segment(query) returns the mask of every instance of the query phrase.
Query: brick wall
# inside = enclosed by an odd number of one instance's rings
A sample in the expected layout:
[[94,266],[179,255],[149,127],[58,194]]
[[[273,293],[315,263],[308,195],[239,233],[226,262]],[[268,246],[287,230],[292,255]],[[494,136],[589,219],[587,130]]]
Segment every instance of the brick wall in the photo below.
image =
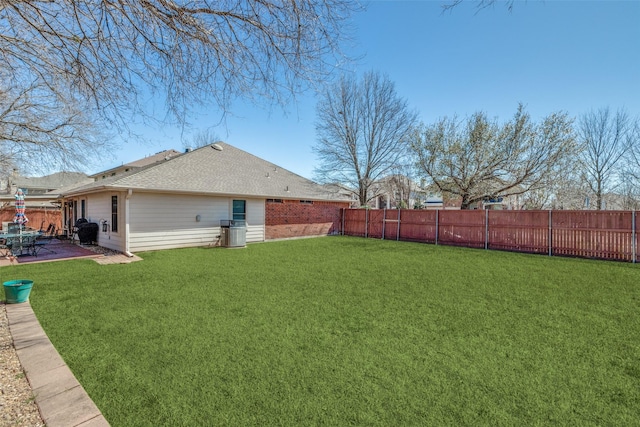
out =
[[329,235],[339,232],[341,224],[341,209],[349,207],[349,203],[315,201],[311,203],[303,203],[299,200],[284,200],[276,202],[267,201],[266,206],[265,229],[265,240],[310,236]]

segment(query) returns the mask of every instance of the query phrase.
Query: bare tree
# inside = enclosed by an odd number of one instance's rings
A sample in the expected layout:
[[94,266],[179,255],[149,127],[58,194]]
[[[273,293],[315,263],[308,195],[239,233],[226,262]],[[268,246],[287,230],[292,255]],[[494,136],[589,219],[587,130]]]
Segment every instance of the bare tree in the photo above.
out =
[[[263,102],[284,102],[314,82],[321,80],[341,61],[338,45],[347,31],[346,20],[358,4],[347,0],[303,0],[279,1],[223,0],[174,0],[86,0],[48,1],[0,0],[0,71],[16,90],[20,99],[36,85],[42,109],[74,108],[78,105],[99,115],[106,122],[100,126],[126,130],[132,118],[157,118],[146,105],[164,103],[167,114],[162,120],[176,119],[183,124],[191,108],[202,104],[212,105],[224,114],[237,97]],[[44,116],[31,117],[31,125],[47,130],[51,124],[32,121]],[[14,134],[5,132],[0,143],[14,142]],[[67,118],[77,119],[75,113],[67,112]],[[59,146],[69,138],[55,141]]]
[[452,194],[461,197],[461,209],[469,209],[476,203],[485,199],[523,194],[543,187],[547,178],[553,173],[555,165],[560,164],[576,150],[571,122],[565,113],[555,113],[548,116],[538,124],[532,122],[521,104],[513,119],[501,125],[496,121],[490,121],[483,112],[476,113],[464,122],[458,120],[445,118],[428,127],[424,127],[416,133],[412,148],[417,157],[419,171],[428,176],[443,194]]
[[[487,8],[495,6],[497,2],[505,7],[506,7],[509,12],[513,11],[513,7],[516,0],[475,0],[473,2],[477,10],[481,10]],[[465,2],[465,0],[451,0],[442,6],[443,11],[450,11],[459,5]]]
[[621,179],[620,191],[619,192],[621,200],[621,208],[627,210],[636,210],[640,209],[640,188],[639,184],[640,182],[635,171],[626,171],[623,175]]
[[411,197],[415,187],[415,185],[409,176],[400,173],[389,175],[385,181],[387,187],[386,189],[393,197],[396,207],[405,209],[413,207],[411,203]]
[[194,149],[202,147],[213,144],[221,139],[216,132],[209,128],[198,132],[194,136],[183,143],[183,148],[188,149]]
[[595,111],[591,111],[581,116],[578,123],[577,132],[579,140],[583,147],[581,160],[582,164],[584,181],[588,184],[596,199],[596,209],[603,209],[603,198],[606,193],[613,190],[621,181],[619,174],[622,164],[626,157],[631,155],[638,121],[630,118],[626,111],[619,110],[613,114],[608,107]]
[[321,163],[316,170],[317,177],[323,182],[338,182],[357,189],[358,200],[363,207],[377,194],[371,194],[374,183],[400,164],[406,155],[412,129],[417,119],[417,114],[409,110],[407,102],[396,94],[395,86],[387,77],[375,72],[367,72],[359,82],[355,78],[345,77],[324,92],[317,106],[317,122],[316,127],[318,141],[314,148]]
[[27,86],[10,85],[10,78],[0,80],[0,169],[7,171],[19,166],[22,170],[39,171],[68,167],[77,168],[95,158],[101,153],[106,141],[105,133],[96,127],[90,109],[85,109],[80,101],[58,91],[52,91],[39,81]]
[[523,194],[521,198],[522,204],[524,209],[583,209],[585,197],[589,195],[589,191],[581,180],[581,171],[580,164],[577,160],[580,154],[577,146],[576,151],[570,155],[560,158],[552,165],[550,165],[549,170],[541,180],[539,185]]
[[569,175],[561,173],[550,175],[538,188],[530,190],[522,195],[522,199],[523,209],[561,209],[579,210],[585,208],[585,202],[591,194],[589,190],[580,179],[578,175]]
[[335,63],[331,57],[338,51],[337,43],[345,33],[345,21],[355,4],[346,0],[294,0],[289,2],[222,0],[214,2],[203,0],[187,1],[79,0],[35,2],[31,1],[0,0],[0,57],[8,70],[20,75],[35,77],[55,87],[58,80],[66,83],[110,117],[141,109],[140,96],[148,97],[148,92],[163,93],[170,112],[182,119],[191,104],[213,101],[224,111],[237,96],[261,99],[265,97],[280,100],[300,88],[301,84],[323,76]]
[[374,186],[371,189],[375,195],[383,199],[384,207],[389,208],[395,207],[401,209],[413,208],[412,197],[416,189],[416,185],[412,180],[409,174],[406,173],[407,169],[403,167],[396,167],[391,170],[389,174],[376,181]]

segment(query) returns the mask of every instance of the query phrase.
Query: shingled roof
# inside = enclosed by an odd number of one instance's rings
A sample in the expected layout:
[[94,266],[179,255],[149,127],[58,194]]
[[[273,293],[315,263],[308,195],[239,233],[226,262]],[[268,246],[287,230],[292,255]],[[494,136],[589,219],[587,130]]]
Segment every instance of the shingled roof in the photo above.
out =
[[330,192],[322,186],[269,162],[226,143],[218,142],[191,151],[163,162],[152,164],[148,166],[73,189],[63,196],[70,196],[110,189],[115,190],[127,189],[158,192],[195,193],[199,194],[269,198],[344,201],[343,197],[334,192]]
[[106,170],[89,176],[93,178],[98,178],[101,176],[106,177],[127,172],[134,169],[138,169],[152,164],[165,161],[183,154],[173,149],[172,149],[162,151],[150,156]]
[[53,174],[42,177],[25,177],[19,176],[12,178],[12,183],[15,187],[24,189],[41,190],[41,192],[49,191],[72,185],[79,183],[86,183],[92,181],[84,173],[74,172],[58,172]]

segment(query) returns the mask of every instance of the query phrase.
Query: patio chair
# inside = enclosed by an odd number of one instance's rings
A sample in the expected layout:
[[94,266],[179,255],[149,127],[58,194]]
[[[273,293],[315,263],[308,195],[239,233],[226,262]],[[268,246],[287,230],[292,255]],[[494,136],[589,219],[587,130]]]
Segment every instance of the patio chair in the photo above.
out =
[[2,240],[4,240],[3,246],[2,244],[3,250],[3,256],[7,257],[11,257],[14,256],[13,249],[14,242],[16,238],[14,237],[8,237]]
[[11,234],[19,233],[22,227],[20,224],[16,223],[9,223],[8,226],[8,233]]
[[54,224],[50,223],[46,231],[43,235],[39,236],[35,239],[33,250],[33,255],[37,256],[40,250],[45,250],[52,253],[56,253],[55,251],[47,247],[56,236],[56,228]]
[[7,245],[7,239],[3,238],[0,238],[0,257],[6,257],[10,255],[10,249]]
[[22,254],[26,249],[26,253],[35,257],[37,257],[36,243],[38,236],[36,235],[28,235],[22,237],[21,252]]

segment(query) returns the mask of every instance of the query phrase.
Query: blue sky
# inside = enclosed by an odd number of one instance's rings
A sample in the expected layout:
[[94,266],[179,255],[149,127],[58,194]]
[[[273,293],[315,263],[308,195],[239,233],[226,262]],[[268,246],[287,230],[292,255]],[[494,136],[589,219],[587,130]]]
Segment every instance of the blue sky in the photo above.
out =
[[[443,14],[440,1],[371,1],[366,10],[354,16],[353,41],[343,49],[360,59],[343,71],[359,74],[372,69],[385,74],[396,84],[397,91],[419,115],[422,122],[431,123],[444,115],[464,117],[481,110],[504,121],[513,115],[519,103],[523,103],[535,120],[560,109],[574,116],[606,106],[615,109],[623,107],[633,116],[640,116],[640,1],[529,1],[516,2],[511,13],[501,4],[478,12],[469,2]],[[308,178],[313,178],[313,171],[318,163],[312,148],[316,142],[315,125],[316,95],[308,93],[283,109],[259,107],[237,102],[225,124],[211,129],[222,140]],[[183,140],[218,123],[219,111],[204,111],[193,119],[193,128],[187,131],[169,127],[140,129],[148,143],[124,143],[104,169],[132,161],[169,148],[183,150]]]

